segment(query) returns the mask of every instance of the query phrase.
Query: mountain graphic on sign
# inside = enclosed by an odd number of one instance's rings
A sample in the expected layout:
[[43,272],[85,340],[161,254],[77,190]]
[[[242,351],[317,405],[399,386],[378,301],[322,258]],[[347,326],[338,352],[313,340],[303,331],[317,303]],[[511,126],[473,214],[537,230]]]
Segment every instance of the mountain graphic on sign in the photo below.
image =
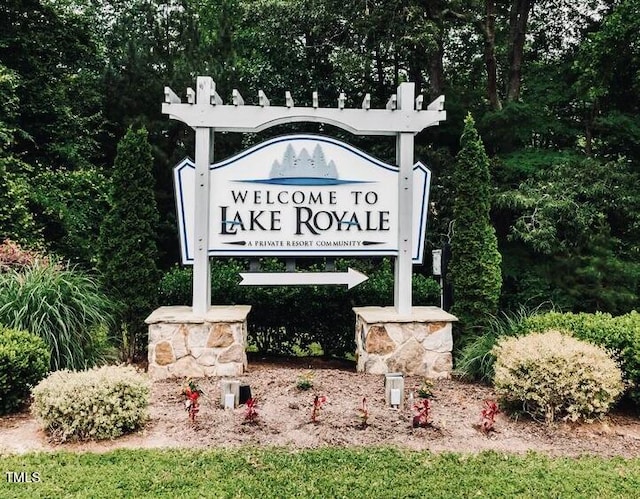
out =
[[288,143],[282,159],[273,160],[268,179],[242,180],[242,182],[261,183],[281,185],[333,185],[359,183],[367,183],[364,181],[339,179],[336,163],[331,159],[328,163],[320,143],[315,145],[311,155],[305,146],[297,154],[292,145]]

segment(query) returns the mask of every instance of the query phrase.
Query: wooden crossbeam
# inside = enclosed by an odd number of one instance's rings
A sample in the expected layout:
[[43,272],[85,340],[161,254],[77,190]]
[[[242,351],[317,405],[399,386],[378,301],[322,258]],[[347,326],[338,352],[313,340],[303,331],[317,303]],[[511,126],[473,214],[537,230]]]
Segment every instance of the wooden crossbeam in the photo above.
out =
[[427,110],[434,111],[443,111],[444,109],[445,96],[441,95],[435,99],[428,105]]
[[397,94],[392,95],[386,105],[386,109],[371,109],[371,97],[368,93],[363,99],[361,108],[350,109],[346,107],[346,96],[341,93],[338,99],[338,107],[319,108],[318,91],[313,92],[312,107],[296,107],[290,91],[285,92],[285,106],[272,106],[264,93],[259,90],[258,97],[259,105],[242,105],[245,101],[236,89],[234,95],[232,105],[225,105],[215,89],[215,82],[208,77],[199,77],[198,81],[207,81],[207,86],[196,92],[196,98],[193,104],[192,92],[188,92],[188,103],[181,103],[179,98],[168,86],[165,90],[165,101],[162,106],[162,112],[193,127],[206,127],[221,131],[255,133],[279,124],[297,122],[310,122],[331,124],[359,135],[393,135],[406,132],[415,134],[446,119],[444,108],[444,97],[437,98],[424,110],[424,97],[410,95],[411,105],[399,108],[399,98]]
[[217,92],[216,89],[216,83],[208,78],[210,81],[210,88],[208,92],[209,96],[209,103],[214,106],[221,105],[223,104],[223,100]]
[[293,108],[294,106],[294,102],[290,91],[286,91],[285,94],[285,103],[287,108]]
[[210,97],[210,104],[215,106],[216,105],[221,105],[223,104],[223,100],[218,93],[217,93],[214,88]]
[[259,90],[258,93],[258,97],[259,105],[262,107],[266,107],[270,106],[270,102],[263,90]]
[[387,102],[386,107],[387,110],[396,110],[397,106],[397,95],[393,93]]
[[170,87],[166,86],[164,88],[164,95],[165,97],[164,102],[168,104],[179,104],[181,103],[181,99],[174,93]]
[[196,95],[195,91],[191,88],[189,87],[186,92],[187,94],[187,100],[188,104],[195,104],[196,102]]
[[371,97],[370,93],[366,93],[362,103],[362,109],[367,110],[371,109],[370,108],[371,101]]
[[232,101],[234,106],[240,106],[244,105],[244,100],[241,95],[239,91],[237,89],[233,89],[232,94]]

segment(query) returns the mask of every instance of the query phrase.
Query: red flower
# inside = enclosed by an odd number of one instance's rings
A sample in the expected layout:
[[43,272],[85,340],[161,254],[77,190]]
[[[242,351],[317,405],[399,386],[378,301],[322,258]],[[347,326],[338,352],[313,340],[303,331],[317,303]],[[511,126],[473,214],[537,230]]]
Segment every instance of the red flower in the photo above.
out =
[[187,397],[187,401],[185,403],[185,407],[189,413],[189,417],[192,422],[194,422],[196,416],[199,411],[199,405],[198,400],[200,396],[203,393],[192,380],[188,384],[188,386],[183,389],[183,394]]

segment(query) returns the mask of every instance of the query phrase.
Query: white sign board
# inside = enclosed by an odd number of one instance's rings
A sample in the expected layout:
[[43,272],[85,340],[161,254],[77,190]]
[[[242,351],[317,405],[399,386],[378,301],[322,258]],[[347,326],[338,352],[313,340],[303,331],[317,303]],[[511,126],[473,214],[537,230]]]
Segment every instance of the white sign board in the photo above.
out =
[[[209,256],[333,256],[398,255],[398,194],[398,167],[384,163],[347,144],[328,137],[307,135],[295,135],[271,139],[228,159],[210,166],[209,239]],[[195,183],[195,166],[188,158],[173,168],[183,264],[193,263],[194,230],[196,213],[194,207]],[[427,215],[429,188],[431,173],[420,162],[413,169],[414,192],[413,207],[413,263],[422,263]]]
[[432,272],[434,276],[442,276],[442,250],[438,249],[436,250],[432,250]]

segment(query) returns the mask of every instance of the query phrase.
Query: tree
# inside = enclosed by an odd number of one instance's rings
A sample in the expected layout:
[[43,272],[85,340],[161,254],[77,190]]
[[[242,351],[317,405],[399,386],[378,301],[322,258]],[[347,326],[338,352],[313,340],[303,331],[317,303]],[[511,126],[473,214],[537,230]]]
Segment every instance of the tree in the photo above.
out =
[[31,165],[48,169],[86,167],[101,160],[96,139],[101,130],[102,120],[100,113],[102,102],[99,86],[102,59],[92,37],[91,28],[86,19],[73,13],[64,14],[53,5],[38,0],[4,0],[0,16],[0,62],[13,71],[20,78],[16,93],[20,101],[20,107],[16,114],[16,125],[23,133],[17,134],[12,149],[22,160]]
[[103,276],[107,291],[121,303],[122,319],[127,335],[124,339],[129,343],[124,345],[132,357],[139,357],[146,349],[144,320],[156,304],[159,275],[157,267],[157,229],[159,217],[154,194],[154,181],[151,171],[153,161],[147,131],[143,128],[136,130],[130,128],[118,145],[111,183],[111,207],[101,226],[99,245],[100,251],[98,264]]
[[516,101],[520,99],[522,80],[522,69],[524,53],[525,39],[529,15],[535,0],[514,0],[511,6],[509,20],[509,32],[507,48],[507,61],[509,70],[508,73],[506,95],[507,101]]
[[29,193],[30,203],[38,214],[36,224],[45,239],[47,250],[73,263],[86,268],[95,265],[100,225],[109,208],[107,201],[108,183],[104,175],[96,168],[75,170],[61,169],[55,172],[44,170],[33,175],[33,180]]
[[619,3],[603,21],[601,27],[587,37],[578,50],[575,65],[578,75],[575,87],[580,99],[575,106],[583,111],[582,121],[584,129],[585,153],[590,154],[611,155],[616,156],[622,154],[635,159],[640,158],[640,119],[638,115],[640,108],[640,10],[640,4],[635,0],[626,0]]
[[34,245],[39,239],[32,215],[28,208],[26,199],[28,190],[21,173],[30,168],[10,151],[16,132],[15,119],[19,102],[16,93],[18,79],[15,73],[0,63],[0,244],[6,239],[12,239],[23,244]]
[[638,291],[640,287],[640,248],[637,242],[640,238],[640,197],[637,192],[640,176],[628,160],[604,161],[576,156],[553,160],[548,158],[549,165],[514,188],[504,191],[496,197],[496,207],[503,211],[502,217],[510,217],[508,241],[505,246],[511,250],[505,254],[505,291],[504,302],[517,306],[525,302],[532,307],[549,301],[562,310],[624,314],[638,307]]
[[16,240],[22,244],[33,245],[37,243],[39,239],[32,216],[25,202],[26,194],[26,187],[22,181],[14,175],[8,172],[7,165],[13,163],[20,163],[17,159],[3,157],[0,150],[0,244],[6,239]]
[[453,286],[453,302],[452,313],[459,318],[463,340],[469,335],[472,329],[483,325],[491,315],[496,315],[502,281],[500,268],[501,256],[498,251],[496,234],[489,217],[491,202],[489,161],[471,115],[466,117],[461,141],[461,149],[456,158],[453,176],[455,198],[453,203],[454,229],[451,241],[452,258],[449,265],[450,281]]

